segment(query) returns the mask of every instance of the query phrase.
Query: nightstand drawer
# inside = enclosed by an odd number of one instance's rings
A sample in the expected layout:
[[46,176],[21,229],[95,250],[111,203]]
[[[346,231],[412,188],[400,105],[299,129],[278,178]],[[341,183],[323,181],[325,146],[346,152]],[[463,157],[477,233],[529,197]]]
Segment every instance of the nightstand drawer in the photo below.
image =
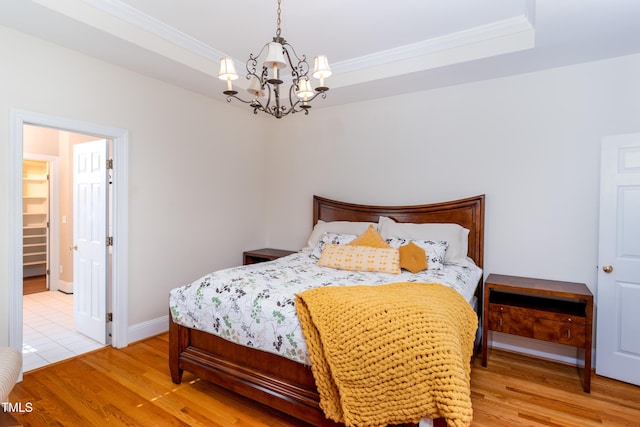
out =
[[539,319],[544,319],[557,322],[562,322],[570,324],[575,324],[584,326],[586,322],[586,317],[579,315],[571,315],[569,314],[552,312],[540,310],[535,310],[535,317]]
[[562,322],[544,319],[536,319],[534,327],[534,338],[542,340],[580,347],[584,347],[585,343],[585,327],[584,323],[580,324],[569,322]]
[[496,303],[489,303],[489,313],[499,313],[520,316],[532,316],[532,309],[511,305]]
[[570,315],[501,304],[489,304],[488,320],[489,330],[564,344],[578,346],[584,346],[585,334],[585,317]]
[[514,314],[504,311],[503,312],[490,310],[488,318],[489,324],[489,329],[494,331],[532,338],[534,337],[534,319],[531,317]]

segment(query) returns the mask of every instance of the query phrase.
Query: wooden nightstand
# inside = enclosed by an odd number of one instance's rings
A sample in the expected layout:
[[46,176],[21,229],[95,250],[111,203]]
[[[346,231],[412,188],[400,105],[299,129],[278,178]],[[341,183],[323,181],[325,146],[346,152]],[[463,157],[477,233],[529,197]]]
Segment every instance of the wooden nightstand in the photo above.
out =
[[555,281],[504,275],[490,274],[485,282],[484,299],[482,366],[487,366],[488,331],[494,331],[574,346],[584,353],[583,388],[585,392],[590,392],[593,308],[593,295],[585,284],[579,283]]
[[295,253],[295,251],[284,250],[268,248],[264,248],[262,249],[252,250],[243,252],[243,265],[247,265],[261,262],[270,261]]

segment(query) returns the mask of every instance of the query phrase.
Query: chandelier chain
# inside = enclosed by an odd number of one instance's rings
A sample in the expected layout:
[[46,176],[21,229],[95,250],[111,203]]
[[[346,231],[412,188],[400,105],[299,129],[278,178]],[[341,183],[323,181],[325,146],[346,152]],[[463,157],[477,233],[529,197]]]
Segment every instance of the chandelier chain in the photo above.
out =
[[276,36],[279,37],[281,36],[281,0],[278,0],[277,17],[277,27]]

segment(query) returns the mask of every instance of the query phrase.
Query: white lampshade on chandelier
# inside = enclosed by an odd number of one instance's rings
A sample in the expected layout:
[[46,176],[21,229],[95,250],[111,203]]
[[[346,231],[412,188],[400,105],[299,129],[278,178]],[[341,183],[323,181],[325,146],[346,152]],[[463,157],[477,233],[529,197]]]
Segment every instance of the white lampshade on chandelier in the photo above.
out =
[[[293,48],[281,35],[281,0],[278,0],[277,19],[277,30],[272,42],[265,44],[257,56],[250,54],[246,64],[246,78],[250,81],[247,91],[251,95],[251,100],[243,100],[233,88],[232,81],[239,78],[232,58],[221,58],[218,78],[227,82],[227,87],[223,92],[227,97],[228,103],[234,98],[251,106],[256,114],[261,111],[277,118],[281,118],[289,114],[304,111],[306,115],[311,107],[309,103],[319,96],[326,99],[326,93],[329,89],[323,81],[332,74],[326,55],[317,55],[314,60],[314,69],[311,76],[319,81],[319,85],[313,88],[309,75],[309,66],[306,60],[306,56],[299,57]],[[286,89],[282,74],[290,72],[292,81],[288,89],[288,97],[281,98],[281,91]],[[260,70],[258,70],[258,60],[266,50],[266,56]]]

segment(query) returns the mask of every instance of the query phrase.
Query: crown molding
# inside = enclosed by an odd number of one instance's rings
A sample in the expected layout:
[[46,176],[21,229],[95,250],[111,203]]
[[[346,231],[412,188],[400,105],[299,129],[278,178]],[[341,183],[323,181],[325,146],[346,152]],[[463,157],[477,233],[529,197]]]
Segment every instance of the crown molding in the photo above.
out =
[[228,55],[192,37],[187,34],[156,19],[138,10],[119,0],[81,0],[93,7],[155,35],[173,44],[196,54],[212,60],[218,62],[221,57],[227,57]]
[[219,58],[225,56],[225,54],[125,4],[119,0],[31,0],[35,3],[91,27],[190,68],[212,76],[216,75]]
[[[363,56],[333,64],[334,74],[347,73],[364,69],[401,61],[417,57],[433,55],[448,50],[485,42],[490,40],[511,39],[514,35],[525,32],[535,32],[530,13],[525,14],[477,27],[450,34]],[[523,45],[521,49],[527,49],[533,47],[528,43]]]
[[[534,24],[535,0],[526,0],[523,14],[481,26],[332,64],[334,87],[357,83],[475,60],[534,47],[535,33]],[[32,0],[33,2],[140,47],[210,76],[215,76],[220,59],[229,55],[206,44],[132,7],[120,0]],[[237,69],[242,69],[245,63],[234,57]],[[235,84],[243,89],[249,82],[239,81]]]

